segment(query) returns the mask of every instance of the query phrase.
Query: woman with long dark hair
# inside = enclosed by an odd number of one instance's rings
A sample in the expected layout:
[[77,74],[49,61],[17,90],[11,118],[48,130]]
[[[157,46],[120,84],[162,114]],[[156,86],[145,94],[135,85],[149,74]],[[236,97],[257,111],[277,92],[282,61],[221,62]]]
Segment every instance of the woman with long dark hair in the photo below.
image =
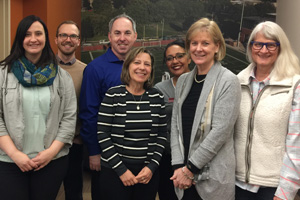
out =
[[55,56],[50,46],[47,27],[39,17],[32,15],[23,19],[19,24],[13,45],[9,56],[0,62],[0,84],[1,88],[0,97],[0,179],[3,184],[0,188],[1,198],[15,200],[46,200],[51,200],[55,199],[60,186],[66,172],[68,160],[66,156],[68,153],[74,135],[76,120],[76,96],[72,80],[69,74],[57,65]]

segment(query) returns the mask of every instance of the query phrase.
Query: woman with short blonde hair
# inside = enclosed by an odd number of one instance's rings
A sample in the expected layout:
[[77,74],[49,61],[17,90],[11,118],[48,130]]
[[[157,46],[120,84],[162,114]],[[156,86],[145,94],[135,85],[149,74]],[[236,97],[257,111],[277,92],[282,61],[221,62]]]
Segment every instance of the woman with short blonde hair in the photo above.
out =
[[225,55],[226,50],[223,36],[217,24],[213,21],[203,18],[194,23],[187,32],[186,39],[186,47],[190,57],[196,65],[192,71],[181,75],[178,80],[176,86],[172,117],[171,130],[171,147],[172,165],[175,172],[171,178],[173,182],[178,199],[183,200],[218,200],[223,199],[230,200],[234,200],[235,182],[235,158],[233,144],[233,133],[234,125],[238,115],[240,100],[240,86],[237,78],[233,73],[226,69],[221,65],[220,61]]

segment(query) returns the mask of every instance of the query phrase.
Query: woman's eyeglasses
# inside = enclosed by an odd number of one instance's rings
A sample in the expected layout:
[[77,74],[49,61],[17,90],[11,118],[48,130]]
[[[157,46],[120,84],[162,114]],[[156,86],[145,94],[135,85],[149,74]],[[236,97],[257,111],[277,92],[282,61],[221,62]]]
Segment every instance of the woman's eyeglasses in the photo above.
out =
[[186,54],[187,53],[178,53],[174,56],[172,56],[170,55],[166,57],[166,62],[172,62],[174,58],[177,60],[179,60],[183,58]]
[[278,42],[262,43],[264,42],[251,41],[250,44],[252,45],[253,49],[258,50],[260,50],[264,47],[262,46],[266,46],[266,47],[269,51],[273,51],[277,49],[278,46],[280,46],[280,43]]

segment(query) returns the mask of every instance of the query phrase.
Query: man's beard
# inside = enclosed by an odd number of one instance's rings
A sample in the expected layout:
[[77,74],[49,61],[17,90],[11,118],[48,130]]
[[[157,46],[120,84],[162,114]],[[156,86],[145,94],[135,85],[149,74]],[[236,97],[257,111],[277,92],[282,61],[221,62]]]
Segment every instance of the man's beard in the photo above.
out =
[[[60,47],[59,45],[58,47],[63,54],[67,56],[72,55],[76,50],[76,48],[75,48],[71,51],[70,52],[64,51],[64,50],[61,46],[63,46],[62,44]],[[72,45],[72,47],[73,47],[73,46]]]

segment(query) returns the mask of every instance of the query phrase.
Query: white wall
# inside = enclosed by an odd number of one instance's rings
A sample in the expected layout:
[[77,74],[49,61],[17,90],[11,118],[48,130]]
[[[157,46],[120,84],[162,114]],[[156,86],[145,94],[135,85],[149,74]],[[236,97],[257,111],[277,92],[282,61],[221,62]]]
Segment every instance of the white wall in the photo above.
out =
[[300,60],[300,0],[277,0],[277,12],[276,23],[278,23],[283,29],[287,35],[293,48],[293,49]]
[[10,49],[10,0],[0,0],[0,60],[2,60],[6,57],[8,56]]

